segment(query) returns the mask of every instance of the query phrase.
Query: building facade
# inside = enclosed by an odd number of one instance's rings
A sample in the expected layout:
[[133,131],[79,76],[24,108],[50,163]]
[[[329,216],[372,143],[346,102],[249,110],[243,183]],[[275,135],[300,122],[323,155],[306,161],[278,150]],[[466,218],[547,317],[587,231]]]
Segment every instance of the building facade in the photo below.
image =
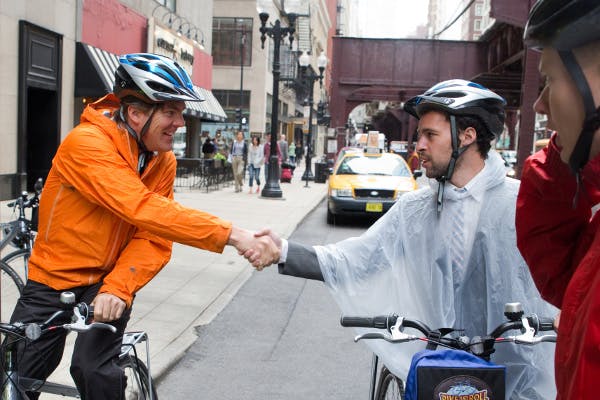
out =
[[[233,136],[234,132],[241,128],[247,138],[253,135],[262,136],[271,131],[273,96],[273,40],[267,36],[262,49],[260,28],[261,24],[257,9],[257,0],[215,0],[213,15],[213,91],[227,113],[227,121],[210,124],[210,137],[218,132],[227,137]],[[280,72],[277,132],[284,134],[288,141],[299,141],[305,146],[308,129],[307,115],[308,85],[302,78],[297,59],[304,52],[310,54],[312,69],[318,73],[317,58],[323,51],[327,55],[331,37],[336,34],[338,0],[308,0],[301,2],[295,27],[294,39],[290,48],[289,36],[280,43]],[[324,139],[319,139],[318,132],[326,132],[325,126],[318,127],[316,116],[317,105],[327,101],[326,77],[322,88],[315,82],[313,97],[313,150],[322,152]],[[288,22],[284,8],[285,2],[278,0],[266,1],[269,14],[268,27],[278,19],[286,27]]]
[[193,82],[208,100],[202,103],[189,103],[186,112],[186,126],[179,134],[187,155],[198,148],[201,126],[208,121],[225,120],[226,116],[211,92],[212,76],[211,38],[212,0],[25,0],[17,2],[0,0],[0,31],[4,38],[0,51],[3,61],[0,65],[0,83],[4,89],[0,94],[0,117],[4,125],[0,137],[3,141],[0,160],[0,199],[12,198],[25,189],[29,189],[38,177],[45,177],[50,169],[52,159],[61,141],[79,120],[79,116],[86,104],[99,98],[112,90],[118,54],[138,52],[156,52],[174,57],[191,73]]

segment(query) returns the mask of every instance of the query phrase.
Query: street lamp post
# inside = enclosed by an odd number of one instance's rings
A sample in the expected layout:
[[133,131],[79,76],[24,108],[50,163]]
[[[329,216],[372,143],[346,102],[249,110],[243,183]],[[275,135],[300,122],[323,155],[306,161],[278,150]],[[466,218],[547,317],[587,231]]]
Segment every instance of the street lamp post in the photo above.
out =
[[324,76],[324,71],[328,61],[323,51],[317,59],[317,64],[319,71],[319,75],[316,75],[312,68],[308,68],[310,61],[309,55],[304,51],[298,60],[301,67],[303,76],[309,81],[309,97],[308,99],[309,111],[307,145],[307,153],[305,157],[306,167],[302,179],[306,181],[305,187],[308,187],[308,181],[314,179],[312,171],[312,134],[313,126],[312,122],[313,118],[314,89],[314,82],[319,81],[321,89]]
[[277,127],[278,123],[280,64],[279,56],[280,54],[280,43],[286,35],[289,36],[290,48],[293,41],[293,35],[295,31],[295,27],[296,13],[287,13],[289,27],[282,27],[280,21],[276,20],[274,24],[270,27],[266,27],[266,23],[269,17],[268,13],[263,11],[259,13],[261,24],[260,30],[261,36],[261,48],[264,48],[264,44],[267,35],[273,39],[274,48],[273,51],[273,63],[272,67],[273,73],[273,79],[272,102],[270,150],[269,161],[268,179],[261,193],[261,197],[276,198],[282,198],[282,192],[279,183],[279,163],[277,149]]
[[239,127],[239,131],[243,131],[243,109],[244,103],[243,98],[244,100],[243,91],[243,78],[244,56],[244,49],[246,34],[242,27],[240,42],[240,98]]

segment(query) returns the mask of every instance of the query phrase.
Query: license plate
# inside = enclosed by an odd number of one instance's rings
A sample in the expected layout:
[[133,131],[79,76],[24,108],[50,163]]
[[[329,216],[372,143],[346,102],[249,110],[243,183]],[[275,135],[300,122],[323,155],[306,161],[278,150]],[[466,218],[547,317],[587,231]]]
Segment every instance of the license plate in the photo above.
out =
[[366,211],[369,212],[382,212],[383,208],[383,207],[382,203],[367,203],[366,206]]

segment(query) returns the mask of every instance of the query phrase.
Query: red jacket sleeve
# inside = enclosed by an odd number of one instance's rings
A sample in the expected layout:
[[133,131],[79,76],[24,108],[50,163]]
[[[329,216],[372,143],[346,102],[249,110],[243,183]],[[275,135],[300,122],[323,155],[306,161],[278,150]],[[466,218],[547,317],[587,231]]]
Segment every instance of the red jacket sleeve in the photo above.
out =
[[[598,192],[579,193],[577,207],[573,209],[573,201],[577,188],[575,176],[571,173],[568,167],[560,158],[560,152],[553,138],[546,148],[528,158],[523,169],[520,188],[517,201],[516,218],[517,244],[520,251],[529,266],[532,276],[543,298],[560,309],[566,288],[574,271],[587,247],[585,237],[591,214],[591,205]],[[584,192],[583,187],[579,191]]]

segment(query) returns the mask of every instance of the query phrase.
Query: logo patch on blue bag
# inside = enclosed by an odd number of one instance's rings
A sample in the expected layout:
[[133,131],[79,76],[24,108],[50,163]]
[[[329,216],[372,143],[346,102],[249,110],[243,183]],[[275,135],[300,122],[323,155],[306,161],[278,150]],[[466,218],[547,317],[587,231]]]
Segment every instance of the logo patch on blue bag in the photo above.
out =
[[406,400],[505,400],[505,380],[506,370],[504,366],[500,366],[483,360],[465,351],[444,349],[446,350],[426,350],[416,353],[413,358],[406,383]]
[[461,375],[448,378],[441,382],[434,389],[434,398],[441,400],[489,400],[488,393],[490,393],[490,387],[482,380],[472,376]]

